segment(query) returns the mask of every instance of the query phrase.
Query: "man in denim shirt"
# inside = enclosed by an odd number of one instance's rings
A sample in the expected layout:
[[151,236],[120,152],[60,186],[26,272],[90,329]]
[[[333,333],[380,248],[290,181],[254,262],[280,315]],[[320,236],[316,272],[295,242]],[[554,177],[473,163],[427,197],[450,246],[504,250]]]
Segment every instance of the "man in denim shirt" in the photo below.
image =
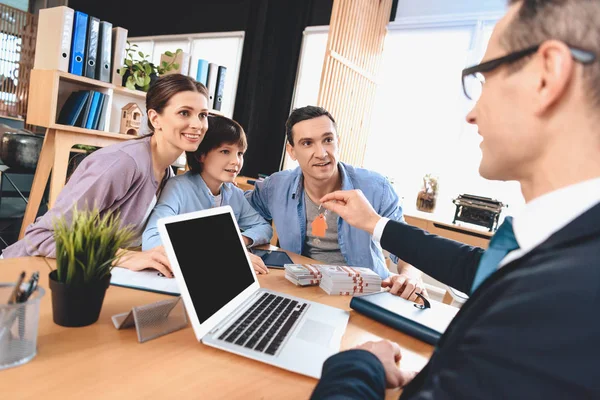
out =
[[[287,144],[286,149],[291,158],[299,163],[298,169],[276,172],[261,182],[257,182],[254,190],[246,192],[246,197],[252,206],[266,219],[274,222],[281,248],[330,264],[366,267],[372,269],[385,280],[383,286],[389,286],[392,292],[414,301],[416,297],[415,292],[422,293],[424,289],[420,271],[391,255],[392,260],[399,263],[398,268],[400,275],[393,278],[386,266],[382,249],[368,233],[352,227],[336,215],[320,207],[320,199],[325,195],[337,190],[360,189],[375,209],[385,217],[398,221],[404,221],[398,197],[386,178],[377,173],[339,162],[339,141],[336,124],[332,116],[322,107],[309,106],[293,110],[286,123]],[[326,225],[325,231],[313,230],[313,221],[321,215]]]

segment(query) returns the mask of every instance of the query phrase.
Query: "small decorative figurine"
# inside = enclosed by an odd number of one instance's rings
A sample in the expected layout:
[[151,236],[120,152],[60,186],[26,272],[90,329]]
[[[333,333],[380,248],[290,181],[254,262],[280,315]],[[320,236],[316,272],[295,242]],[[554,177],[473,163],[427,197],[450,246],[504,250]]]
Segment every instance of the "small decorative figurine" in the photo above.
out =
[[435,209],[438,192],[438,184],[437,177],[432,176],[431,174],[424,175],[422,188],[418,193],[416,205],[418,210],[432,213]]
[[121,116],[120,133],[124,134],[135,135],[139,135],[141,126],[142,112],[139,106],[135,103],[131,102],[124,106],[121,110]]

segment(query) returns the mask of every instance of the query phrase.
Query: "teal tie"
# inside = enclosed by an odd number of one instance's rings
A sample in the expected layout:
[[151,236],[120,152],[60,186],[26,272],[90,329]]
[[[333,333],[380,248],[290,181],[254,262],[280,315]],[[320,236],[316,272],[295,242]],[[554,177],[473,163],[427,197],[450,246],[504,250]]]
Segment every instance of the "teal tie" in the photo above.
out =
[[506,217],[506,218],[492,238],[488,248],[481,258],[471,289],[471,293],[475,292],[475,291],[483,281],[489,277],[493,272],[497,270],[499,264],[504,257],[510,252],[519,248],[513,229],[513,222],[512,217]]

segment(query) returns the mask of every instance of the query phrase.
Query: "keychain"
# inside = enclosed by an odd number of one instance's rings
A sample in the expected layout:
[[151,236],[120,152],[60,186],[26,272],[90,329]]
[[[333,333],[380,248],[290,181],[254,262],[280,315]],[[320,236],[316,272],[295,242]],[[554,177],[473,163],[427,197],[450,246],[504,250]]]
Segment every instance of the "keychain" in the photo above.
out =
[[[312,231],[312,235],[316,237],[313,240],[313,244],[317,245],[321,243],[319,237],[324,237],[328,226],[326,220],[328,210],[323,211],[325,212],[319,214],[312,222],[311,225]],[[321,204],[319,206],[318,212],[321,208]]]

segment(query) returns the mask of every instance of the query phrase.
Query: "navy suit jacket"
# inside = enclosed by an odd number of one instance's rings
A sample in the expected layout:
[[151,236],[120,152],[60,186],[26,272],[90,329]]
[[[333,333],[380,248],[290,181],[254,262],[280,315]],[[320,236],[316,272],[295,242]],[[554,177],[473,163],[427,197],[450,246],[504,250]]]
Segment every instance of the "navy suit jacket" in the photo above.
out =
[[[577,218],[524,256],[505,265],[483,282],[462,307],[440,340],[428,364],[403,391],[401,399],[596,399],[600,398],[600,203]],[[464,292],[469,292],[483,249],[468,246],[429,234],[417,228],[391,221],[386,226],[381,241],[382,247],[435,278]],[[383,366],[373,354],[362,350],[350,350],[330,357],[324,365],[321,379],[311,397],[315,399],[355,399],[383,398],[385,394],[385,380]]]

